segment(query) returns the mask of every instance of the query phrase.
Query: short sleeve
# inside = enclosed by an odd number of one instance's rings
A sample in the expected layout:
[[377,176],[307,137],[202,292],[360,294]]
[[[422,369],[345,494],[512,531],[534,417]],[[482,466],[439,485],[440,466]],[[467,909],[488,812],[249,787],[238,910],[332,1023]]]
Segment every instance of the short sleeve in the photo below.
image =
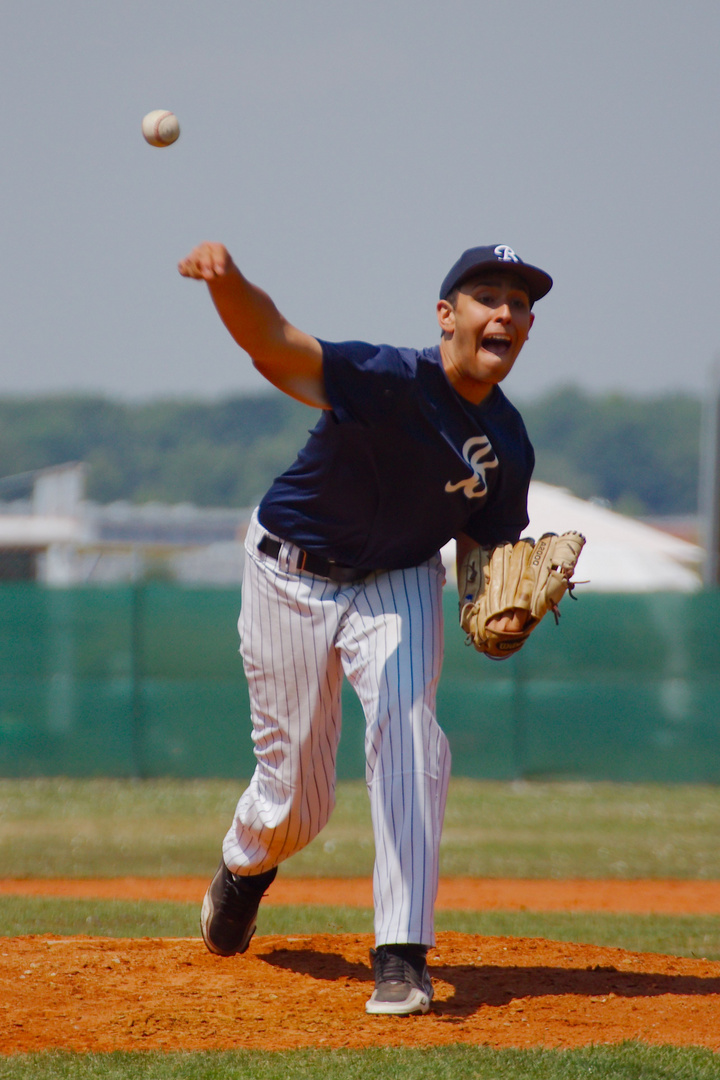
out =
[[372,424],[384,418],[397,404],[398,397],[412,376],[412,366],[409,350],[402,350],[386,345],[375,345],[355,341],[336,343],[320,341],[323,352],[323,374],[326,393],[333,412],[340,421],[353,421],[365,424]]

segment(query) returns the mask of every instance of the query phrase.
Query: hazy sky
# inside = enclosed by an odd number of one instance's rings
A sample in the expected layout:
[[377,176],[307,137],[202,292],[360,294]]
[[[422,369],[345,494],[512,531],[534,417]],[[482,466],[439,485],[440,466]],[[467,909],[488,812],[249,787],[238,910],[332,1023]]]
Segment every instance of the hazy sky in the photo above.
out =
[[[503,242],[553,275],[556,288],[536,307],[537,321],[507,388],[512,398],[534,397],[569,382],[594,391],[652,393],[684,388],[700,392],[720,345],[720,137],[720,3],[716,0],[494,0],[103,0],[10,0],[0,16],[1,178],[5,202],[0,293],[0,395],[84,390],[137,399],[166,396],[218,396],[266,386],[220,325],[203,285],[179,278],[176,261],[203,238],[224,241],[247,276],[267,289],[290,321],[330,341],[353,338],[423,347],[438,340],[435,310],[439,282],[465,247]],[[141,117],[155,107],[173,109],[181,120],[182,138],[169,149],[151,149],[140,136]]]

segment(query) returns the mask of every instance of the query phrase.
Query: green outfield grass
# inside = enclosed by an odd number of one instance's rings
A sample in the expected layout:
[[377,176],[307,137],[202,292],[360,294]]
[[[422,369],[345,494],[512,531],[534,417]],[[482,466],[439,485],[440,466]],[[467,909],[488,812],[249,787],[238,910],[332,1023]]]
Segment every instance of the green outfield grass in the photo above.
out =
[[[720,787],[565,783],[500,783],[458,780],[451,783],[441,857],[441,873],[452,876],[720,879]],[[244,783],[221,781],[0,780],[0,866],[5,877],[211,875],[216,868],[221,841]],[[287,863],[283,873],[295,876],[363,876],[372,873],[373,849],[367,795],[362,782],[339,784],[336,810],[327,828],[310,846]]]
[[[720,916],[623,915],[608,913],[549,913],[488,911],[482,912],[438,911],[436,918],[437,929],[486,936],[535,937],[624,948],[635,952],[652,952],[720,960]],[[199,937],[199,904],[78,900],[37,897],[0,897],[0,937],[50,933],[62,936],[81,934],[108,937]],[[372,910],[344,907],[262,905],[257,934],[373,933]]]
[[0,1058],[1,1080],[186,1080],[377,1080],[571,1080],[719,1080],[720,1062],[713,1052],[696,1048],[650,1047],[630,1042],[615,1046],[600,1046],[569,1051],[533,1050],[499,1050],[461,1045],[433,1050],[389,1049],[358,1051],[229,1052],[184,1054],[172,1053],[116,1053],[105,1055],[39,1054]]
[[[720,789],[709,787],[554,783],[502,784],[459,780],[451,785],[442,855],[442,873],[449,876],[720,879]],[[87,877],[200,875],[210,877],[216,866],[222,837],[244,784],[213,781],[87,781],[45,779],[28,781],[0,781],[0,866],[5,877]],[[353,1080],[361,1076],[394,1080],[706,1080],[720,1080],[720,1057],[707,1050],[627,1044],[568,1051],[522,1051],[463,1046],[419,1050],[327,1051],[79,1055],[54,1053],[0,1057],[0,1080],[221,1080]],[[720,959],[720,917],[502,912],[438,912],[438,929],[485,935],[529,936]],[[48,933],[114,936],[198,936],[198,904],[98,901],[0,896],[0,935]],[[282,869],[293,876],[357,876],[371,873],[373,851],[366,792],[361,783],[340,784],[336,813],[323,835]],[[372,932],[371,912],[365,909],[262,907],[258,933]]]

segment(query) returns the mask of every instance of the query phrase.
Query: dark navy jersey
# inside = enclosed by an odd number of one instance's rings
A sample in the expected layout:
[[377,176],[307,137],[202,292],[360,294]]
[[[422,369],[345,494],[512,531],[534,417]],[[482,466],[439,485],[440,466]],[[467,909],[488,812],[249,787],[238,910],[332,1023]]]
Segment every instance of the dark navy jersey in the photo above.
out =
[[267,530],[308,550],[347,565],[365,569],[393,569],[414,566],[429,558],[462,531],[484,545],[517,539],[527,524],[527,493],[535,457],[520,415],[497,386],[478,406],[457,395],[444,373],[438,346],[419,351],[358,342],[322,343],[324,386],[329,403],[293,465],[274,482],[259,506],[259,520]]

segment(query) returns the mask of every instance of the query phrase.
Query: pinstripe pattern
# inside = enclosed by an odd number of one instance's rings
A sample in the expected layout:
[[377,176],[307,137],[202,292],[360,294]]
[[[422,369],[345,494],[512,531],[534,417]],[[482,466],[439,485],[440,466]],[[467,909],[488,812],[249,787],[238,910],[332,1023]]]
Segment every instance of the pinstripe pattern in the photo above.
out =
[[277,561],[257,552],[257,543],[263,533],[255,518],[248,532],[242,610],[239,622],[241,648],[250,694],[257,765],[251,783],[239,801],[233,824],[224,841],[224,858],[231,871],[254,874],[275,866],[311,841],[326,824],[334,805],[336,752],[340,733],[340,694],[343,671],[361,700],[366,720],[366,771],[376,848],[374,879],[376,944],[412,942],[434,945],[433,910],[437,886],[439,845],[450,770],[450,755],[446,737],[435,720],[436,690],[442,662],[443,640],[441,593],[444,575],[439,556],[411,569],[375,573],[361,583],[344,586],[294,570],[295,548],[285,543]]

